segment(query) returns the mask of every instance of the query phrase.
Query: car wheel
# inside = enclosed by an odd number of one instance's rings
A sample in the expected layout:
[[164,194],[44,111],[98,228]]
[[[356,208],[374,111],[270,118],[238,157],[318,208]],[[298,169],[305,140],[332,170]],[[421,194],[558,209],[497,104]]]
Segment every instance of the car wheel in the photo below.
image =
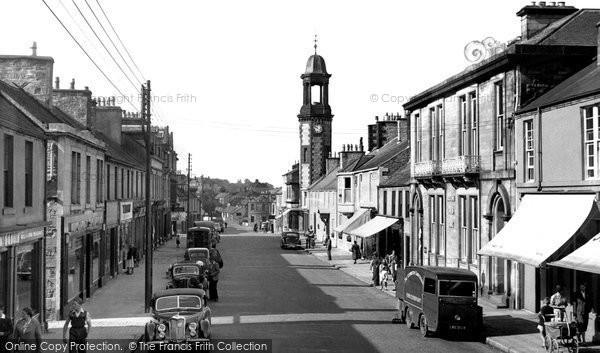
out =
[[405,314],[405,322],[406,326],[410,329],[414,328],[414,325],[412,321],[412,315],[410,309],[407,308]]
[[423,313],[423,315],[421,315],[419,322],[420,334],[421,332],[422,337],[427,337],[429,334],[428,326],[426,317]]

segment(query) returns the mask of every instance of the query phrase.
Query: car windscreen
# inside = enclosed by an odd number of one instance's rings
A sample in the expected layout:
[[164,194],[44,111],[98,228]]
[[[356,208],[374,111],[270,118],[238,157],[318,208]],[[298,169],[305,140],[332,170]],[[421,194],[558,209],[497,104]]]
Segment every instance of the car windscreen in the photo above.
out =
[[297,233],[288,233],[284,235],[284,237],[289,238],[299,238],[299,234]]
[[468,297],[476,297],[476,286],[475,282],[468,281],[439,280],[439,295],[442,296]]
[[205,252],[189,252],[189,258],[194,261],[203,260],[207,258],[207,253]]
[[199,270],[198,267],[194,266],[177,266],[173,268],[173,274],[177,275],[182,274],[199,274]]
[[192,295],[180,295],[178,296],[170,296],[162,297],[157,299],[155,305],[155,309],[161,311],[180,309],[200,309],[202,306],[202,302],[200,297]]

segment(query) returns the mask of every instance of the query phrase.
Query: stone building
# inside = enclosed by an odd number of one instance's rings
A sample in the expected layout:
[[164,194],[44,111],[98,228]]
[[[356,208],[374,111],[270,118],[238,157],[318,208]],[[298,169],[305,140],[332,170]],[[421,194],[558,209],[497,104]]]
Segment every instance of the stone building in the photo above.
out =
[[523,302],[524,264],[495,256],[478,256],[477,251],[499,233],[515,211],[516,203],[515,166],[515,140],[522,138],[514,134],[514,112],[583,67],[596,55],[596,24],[600,19],[600,11],[593,9],[577,9],[559,2],[557,6],[541,4],[523,7],[517,14],[521,18],[522,30],[520,37],[507,44],[506,48],[494,51],[490,57],[414,96],[404,107],[410,117],[411,133],[411,174],[415,181],[411,191],[411,214],[409,222],[404,222],[405,227],[411,227],[410,261],[415,264],[449,266],[467,268],[477,273],[484,288],[484,296],[497,305],[536,310],[538,303]]

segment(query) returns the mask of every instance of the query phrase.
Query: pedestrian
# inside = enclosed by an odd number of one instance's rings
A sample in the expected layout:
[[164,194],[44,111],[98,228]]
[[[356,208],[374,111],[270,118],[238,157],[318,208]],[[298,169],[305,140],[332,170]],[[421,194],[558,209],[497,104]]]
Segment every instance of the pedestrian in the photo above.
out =
[[134,243],[133,248],[133,255],[134,267],[139,267],[139,255],[138,248],[137,248]]
[[127,274],[131,275],[134,271],[134,257],[135,255],[133,246],[130,243],[127,253],[126,257],[127,269]]
[[554,315],[555,321],[563,321],[563,316],[567,302],[566,298],[562,293],[562,289],[561,285],[556,285],[556,291],[550,298],[550,306],[554,308]]
[[179,234],[177,234],[176,239],[176,245],[178,249],[180,246],[180,238]]
[[256,223],[254,223],[254,227],[253,228],[254,232],[257,232],[258,230],[258,224]]
[[384,290],[384,286],[386,291],[387,289],[387,284],[389,272],[389,267],[386,259],[384,259],[379,266],[380,288],[382,290]]
[[379,266],[381,262],[380,258],[378,257],[376,253],[374,253],[370,264],[370,269],[372,272],[372,278],[373,284],[371,285],[375,287],[379,286],[380,282],[379,273]]
[[21,317],[15,324],[14,330],[16,343],[25,343],[30,344],[25,348],[32,348],[18,351],[35,352],[41,352],[40,346],[41,344],[41,326],[37,319],[34,316],[33,309],[26,307],[21,310]]
[[[389,264],[390,272],[392,276],[392,280],[395,285],[397,279],[398,265],[399,259],[397,255],[394,255],[391,259],[391,263]],[[396,288],[391,289],[394,291],[395,289]]]
[[217,288],[219,277],[220,270],[219,265],[215,260],[209,258],[209,280],[208,278],[209,286],[209,299],[218,302],[218,292]]
[[353,261],[354,259],[354,264],[356,264],[356,261],[361,258],[361,254],[360,249],[358,245],[356,240],[355,239],[354,243],[351,248],[352,256]]
[[325,242],[325,246],[327,251],[328,259],[330,262],[332,259],[331,253],[332,247],[332,241],[329,235],[327,235],[326,238]]
[[[87,345],[87,337],[89,337],[92,327],[90,314],[82,308],[82,302],[80,298],[75,298],[72,303],[72,308],[68,315],[63,328],[63,342],[67,343],[67,330],[69,334],[68,343],[69,341],[69,353],[85,353],[85,349],[79,349]],[[69,323],[71,327],[69,328]]]
[[545,342],[546,331],[545,330],[545,322],[549,322],[553,316],[554,311],[552,307],[549,305],[550,299],[547,297],[543,299],[542,306],[538,314],[538,323],[537,328],[540,334],[542,341],[542,347],[547,348]]
[[314,231],[312,226],[309,226],[308,232],[306,236],[306,247],[307,249],[314,248],[314,240],[313,242],[314,236]]
[[0,303],[0,353],[9,352],[6,346],[6,344],[12,336],[13,330],[13,321],[10,317],[5,315],[4,310],[4,306]]
[[579,342],[585,342],[585,333],[587,329],[589,319],[589,315],[590,311],[594,310],[592,301],[593,296],[586,290],[586,283],[581,283],[578,291],[573,294],[572,298],[574,309],[575,321],[577,322],[578,326]]
[[224,224],[225,226],[225,228],[226,230],[228,225],[226,221]]

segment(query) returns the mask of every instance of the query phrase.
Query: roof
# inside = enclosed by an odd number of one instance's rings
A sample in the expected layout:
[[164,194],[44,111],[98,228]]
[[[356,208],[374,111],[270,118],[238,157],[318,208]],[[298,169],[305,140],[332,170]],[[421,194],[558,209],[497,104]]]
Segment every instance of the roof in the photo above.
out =
[[43,129],[34,123],[19,109],[8,101],[5,97],[0,94],[0,125],[8,129],[20,132],[26,135],[39,138],[40,139],[46,139]]
[[70,125],[71,120],[67,121],[61,117],[59,117],[54,114],[42,103],[21,88],[18,87],[13,84],[0,80],[0,91],[6,94],[35,117],[37,119],[43,123],[65,123]]
[[338,166],[312,184],[308,189],[311,191],[326,191],[337,190],[337,174],[340,169]]
[[406,186],[410,184],[411,175],[410,174],[410,164],[408,163],[403,166],[403,167],[398,169],[391,174],[388,178],[381,181],[379,186],[382,187]]
[[191,288],[172,288],[174,289],[169,289],[156,291],[153,295],[154,298],[156,298],[175,295],[194,295],[203,296],[205,292],[201,289]]
[[541,108],[550,106],[600,93],[600,68],[595,60],[591,64],[568,78],[518,111],[517,114],[521,114]]
[[106,155],[111,158],[122,163],[127,164],[144,169],[145,167],[144,161],[139,160],[124,150],[121,145],[116,143],[97,130],[95,133],[99,138],[105,142],[106,146]]
[[[411,110],[436,99],[442,95],[445,87],[455,85],[462,87],[472,84],[479,74],[489,74],[490,70],[500,68],[507,63],[509,53],[515,54],[517,46],[529,45],[544,46],[593,47],[597,46],[597,36],[598,30],[595,25],[600,21],[600,9],[581,9],[574,13],[554,22],[527,40],[519,40],[509,44],[507,49],[479,63],[469,66],[459,73],[413,96],[403,107],[407,110]],[[529,52],[523,55],[531,55]]]
[[352,161],[346,166],[342,169],[338,171],[340,172],[349,172],[353,171],[356,166],[364,156],[360,157],[362,158],[358,158]]
[[315,53],[315,54],[310,56],[307,62],[305,74],[327,74],[325,62],[323,58]]
[[381,166],[404,150],[410,148],[409,141],[407,140],[398,143],[396,137],[380,148],[376,149],[354,161],[341,170],[341,172],[353,172],[377,168]]

